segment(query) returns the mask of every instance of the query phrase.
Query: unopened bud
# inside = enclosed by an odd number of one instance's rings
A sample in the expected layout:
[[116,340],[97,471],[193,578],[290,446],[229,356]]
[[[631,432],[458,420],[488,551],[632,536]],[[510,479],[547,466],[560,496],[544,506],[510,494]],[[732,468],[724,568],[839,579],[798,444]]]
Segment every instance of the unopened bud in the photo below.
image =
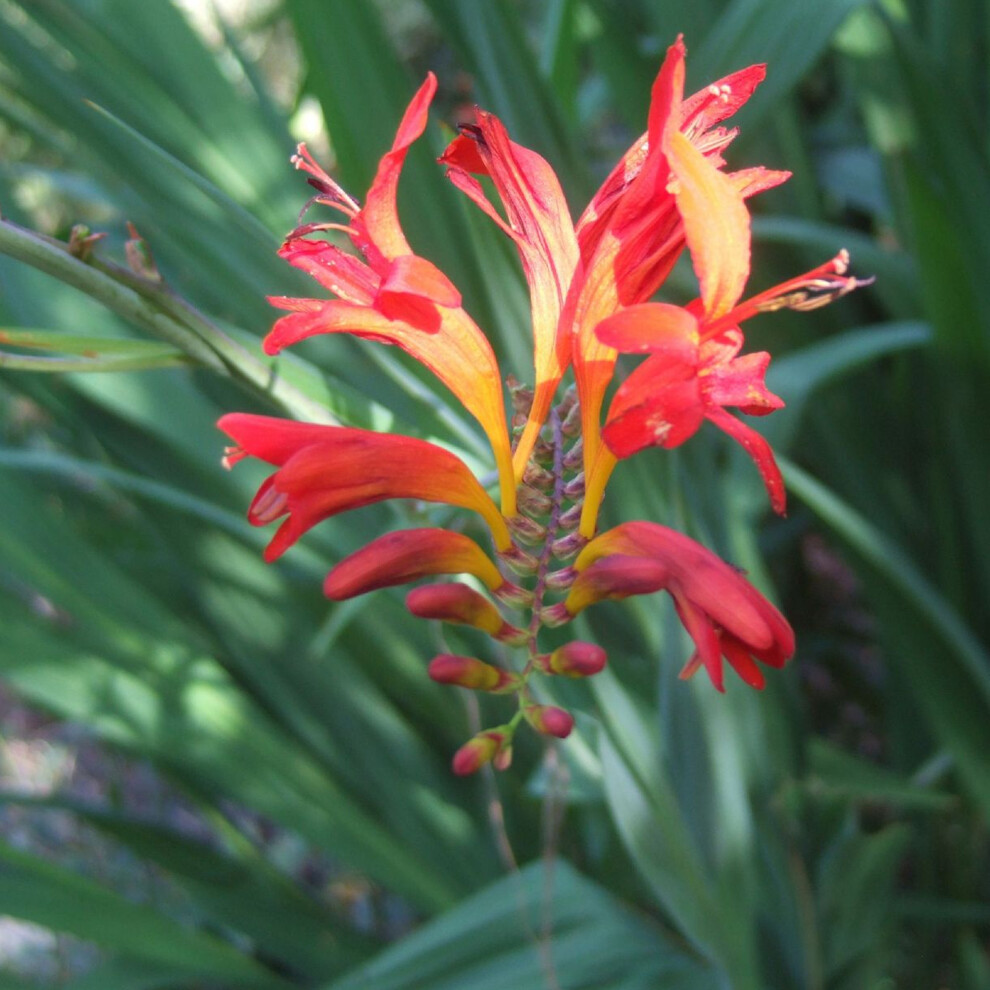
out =
[[581,472],[563,487],[563,496],[570,501],[575,501],[581,498],[585,493],[585,474]]
[[587,545],[588,541],[580,532],[572,532],[558,539],[551,544],[551,549],[554,556],[559,560],[567,560],[574,557]]
[[439,683],[495,693],[507,692],[515,689],[519,682],[518,676],[483,662],[475,658],[449,654],[442,654],[435,657],[429,664],[428,671],[430,678]]
[[528,417],[534,398],[534,392],[532,388],[521,383],[511,375],[506,378],[506,383],[509,390],[513,412],[517,415],[521,414],[524,418]]
[[546,587],[557,592],[569,588],[573,583],[577,577],[577,571],[572,567],[566,567],[561,569],[547,574],[545,581]]
[[540,611],[540,620],[543,625],[551,628],[561,626],[570,621],[574,616],[568,611],[564,602],[561,602],[544,608]]
[[579,503],[572,506],[560,515],[559,520],[559,526],[563,529],[572,529],[578,526],[581,519],[583,508],[583,504]]
[[580,405],[575,402],[568,409],[561,425],[561,432],[566,436],[577,436],[581,431],[581,412]]
[[567,452],[563,455],[563,467],[567,470],[574,470],[580,467],[583,463],[583,437],[579,437]]
[[506,621],[493,603],[473,589],[462,583],[454,582],[422,586],[410,591],[406,599],[406,606],[411,613],[419,618],[432,619],[476,627],[502,642],[520,642],[525,640],[527,634]]
[[573,729],[574,719],[568,712],[556,706],[538,705],[526,705],[523,710],[524,717],[535,730],[543,734],[565,739]]
[[517,490],[517,497],[519,509],[531,517],[548,515],[552,505],[552,499],[546,494],[524,483]]
[[606,667],[607,659],[606,651],[596,644],[579,641],[573,641],[553,651],[546,659],[546,668],[541,663],[541,669],[561,675],[574,678],[593,676]]
[[502,585],[493,591],[494,596],[509,607],[527,608],[533,603],[533,592],[505,580]]
[[554,461],[554,448],[553,444],[543,438],[539,438],[534,445],[532,457],[538,464],[545,466],[552,466]]
[[513,750],[511,744],[507,743],[499,749],[492,761],[493,767],[499,771],[503,771],[509,768],[511,764],[513,755]]
[[530,461],[525,467],[522,478],[523,483],[544,491],[551,491],[554,481],[554,477],[552,473],[534,462]]
[[[540,565],[538,559],[518,546],[512,546],[508,550],[498,553],[498,558],[517,574],[525,576],[534,574]],[[514,604],[497,591],[496,596],[507,603]]]
[[509,740],[509,733],[502,727],[498,729],[486,730],[475,736],[462,746],[455,754],[452,761],[452,769],[455,774],[463,776],[475,773],[484,765],[490,762],[498,755],[502,748]]
[[513,536],[528,545],[535,546],[541,545],[545,541],[547,533],[546,527],[524,516],[517,515],[507,520],[508,528]]

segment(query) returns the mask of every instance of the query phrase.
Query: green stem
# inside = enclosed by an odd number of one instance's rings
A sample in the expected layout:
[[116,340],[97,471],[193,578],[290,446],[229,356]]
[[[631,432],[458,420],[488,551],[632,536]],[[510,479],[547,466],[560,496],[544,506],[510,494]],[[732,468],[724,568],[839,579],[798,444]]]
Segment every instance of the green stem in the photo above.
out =
[[226,334],[166,286],[107,263],[92,264],[76,257],[60,242],[20,227],[8,221],[0,221],[0,252],[25,263],[89,295],[123,318],[154,336],[173,344],[203,366],[248,385],[288,411],[315,422],[333,422],[325,407],[279,376],[269,363],[257,357]]

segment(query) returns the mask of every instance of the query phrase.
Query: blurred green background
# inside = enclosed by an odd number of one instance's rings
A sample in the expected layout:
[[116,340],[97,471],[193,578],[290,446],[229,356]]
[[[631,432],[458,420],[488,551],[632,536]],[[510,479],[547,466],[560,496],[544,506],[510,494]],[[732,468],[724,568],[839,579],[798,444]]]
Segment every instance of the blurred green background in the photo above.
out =
[[[987,814],[990,809],[990,317],[979,301],[990,267],[989,8],[978,0],[489,0],[227,0],[223,1],[0,0],[0,361],[0,717],[0,916],[0,990],[52,984],[83,990],[178,988],[666,989],[990,987]],[[447,767],[456,746],[500,711],[428,681],[425,664],[438,649],[480,647],[407,616],[398,591],[331,606],[319,593],[331,562],[385,529],[426,517],[412,506],[372,507],[319,527],[274,567],[260,561],[266,537],[243,520],[261,469],[223,473],[216,417],[229,410],[275,411],[437,438],[484,465],[484,437],[424,370],[382,346],[321,338],[280,359],[275,381],[257,343],[275,316],[263,296],[313,292],[274,252],[308,196],[287,158],[301,137],[360,198],[410,96],[429,68],[441,79],[430,127],[403,172],[399,207],[410,242],[451,276],[497,348],[504,373],[530,376],[527,295],[511,245],[446,182],[434,162],[464,104],[481,103],[556,167],[575,214],[645,123],[651,81],[676,33],[686,35],[690,90],[755,61],[768,62],[768,80],[739,115],[729,163],[792,169],[792,181],[755,202],[754,289],[774,284],[846,249],[875,285],[814,314],[771,314],[748,325],[749,348],[774,352],[770,384],[789,404],[765,425],[784,462],[791,500],[787,519],[770,519],[753,465],[713,429],[674,453],[652,452],[621,466],[607,500],[606,519],[651,518],[684,529],[740,566],[783,606],[798,631],[798,656],[762,693],[675,678],[689,648],[670,609],[656,597],[600,606],[579,626],[609,650],[609,671],[553,697],[579,713],[574,737],[549,749],[531,738],[507,774],[455,780]],[[156,288],[127,274],[127,221],[135,224],[164,280]],[[65,241],[76,223],[107,235],[85,261],[22,228]],[[680,266],[664,298],[690,296],[690,268]]]

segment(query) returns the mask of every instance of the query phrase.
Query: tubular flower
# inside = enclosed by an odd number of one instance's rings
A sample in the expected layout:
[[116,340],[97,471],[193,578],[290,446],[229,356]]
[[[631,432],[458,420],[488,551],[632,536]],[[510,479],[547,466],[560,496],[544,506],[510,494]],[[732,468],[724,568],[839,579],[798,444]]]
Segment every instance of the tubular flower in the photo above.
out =
[[[432,371],[482,427],[490,442],[499,484],[498,504],[456,454],[424,440],[345,427],[294,423],[263,416],[231,413],[218,424],[233,439],[225,464],[253,456],[275,467],[249,506],[248,518],[256,526],[282,520],[264,554],[273,561],[319,521],[385,499],[411,499],[472,510],[485,524],[489,548],[457,530],[428,527],[386,533],[334,564],[323,590],[334,601],[441,575],[468,577],[414,588],[405,600],[412,615],[458,627],[454,635],[498,645],[498,663],[452,651],[433,658],[428,673],[436,682],[516,698],[517,710],[507,722],[476,734],[453,757],[456,774],[509,766],[515,730],[524,722],[543,735],[565,738],[575,725],[572,715],[539,695],[557,679],[594,676],[608,663],[604,649],[578,640],[544,650],[540,636],[600,601],[666,590],[696,648],[681,676],[704,667],[716,689],[723,690],[723,660],[750,686],[763,687],[762,665],[781,667],[794,652],[794,636],[785,619],[739,572],[688,537],[653,522],[627,522],[596,536],[604,489],[618,461],[650,446],[677,447],[709,420],[743,445],[762,473],[774,510],[784,511],[784,487],[772,451],[762,436],[726,410],[763,416],[784,405],[766,386],[767,352],[744,353],[743,321],[776,308],[812,309],[864,284],[846,275],[846,252],[812,271],[744,300],[750,269],[749,197],[786,181],[788,173],[758,167],[729,172],[723,156],[737,132],[723,125],[765,78],[762,65],[742,69],[684,98],[685,48],[680,37],[668,50],[652,88],[647,125],[574,223],[555,173],[541,155],[512,141],[500,119],[480,109],[439,158],[450,180],[509,237],[518,251],[532,303],[533,387],[508,379],[512,436],[494,351],[447,275],[411,249],[399,222],[396,192],[408,149],[424,132],[437,81],[430,74],[412,99],[361,207],[300,145],[293,161],[316,191],[310,203],[337,211],[333,222],[301,222],[278,253],[318,282],[329,298],[271,298],[284,311],[263,343],[269,355],[314,335],[342,333],[399,347]],[[683,307],[652,299],[686,247],[698,279],[698,298]],[[620,352],[646,357],[615,392],[603,421],[603,407]],[[513,667],[504,655],[517,647],[522,655]],[[565,375],[572,372],[575,384],[560,392]],[[345,235],[349,250],[326,238]]]
[[724,690],[721,657],[725,657],[747,685],[762,689],[765,681],[753,658],[779,668],[794,654],[794,634],[784,617],[736,570],[690,538],[658,524],[646,522],[628,522],[602,533],[588,544],[573,564],[578,576],[564,602],[556,607],[570,618],[597,601],[665,590],[671,594],[678,614],[697,649],[680,676],[689,677],[703,664],[717,690]]

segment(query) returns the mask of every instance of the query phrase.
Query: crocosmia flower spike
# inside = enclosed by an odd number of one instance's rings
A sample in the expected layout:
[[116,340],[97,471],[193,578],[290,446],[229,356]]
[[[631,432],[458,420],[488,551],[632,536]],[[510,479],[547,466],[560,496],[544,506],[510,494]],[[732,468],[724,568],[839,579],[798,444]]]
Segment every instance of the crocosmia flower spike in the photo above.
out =
[[[316,191],[308,206],[329,207],[333,219],[303,223],[289,234],[279,254],[319,283],[323,298],[271,298],[284,311],[263,343],[269,355],[315,335],[343,333],[400,347],[434,374],[476,420],[489,440],[497,490],[490,490],[455,453],[418,438],[233,413],[218,422],[231,439],[226,465],[253,456],[274,468],[247,510],[254,526],[281,521],[264,554],[277,559],[311,528],[331,516],[387,499],[411,499],[470,511],[456,530],[428,527],[387,532],[334,565],[324,581],[324,594],[336,601],[440,575],[444,580],[415,587],[405,601],[413,616],[477,630],[500,648],[484,658],[445,652],[433,658],[426,671],[437,683],[513,698],[516,708],[504,723],[478,732],[452,758],[455,774],[510,766],[515,731],[524,723],[543,736],[565,738],[575,725],[572,714],[540,697],[551,679],[592,677],[608,663],[601,646],[555,634],[553,649],[540,640],[601,600],[666,591],[695,648],[680,676],[689,677],[702,667],[716,689],[725,691],[725,665],[754,689],[765,686],[764,668],[781,668],[794,653],[794,635],[785,618],[740,572],[688,537],[657,522],[630,520],[599,534],[598,515],[608,481],[619,462],[648,447],[674,448],[689,441],[706,419],[741,444],[756,464],[776,512],[785,511],[784,485],[769,443],[738,416],[765,416],[784,405],[764,384],[770,354],[744,351],[743,322],[762,312],[819,307],[865,283],[849,275],[846,253],[768,290],[746,297],[752,242],[747,199],[788,179],[788,173],[758,167],[729,172],[724,156],[737,131],[723,126],[765,77],[764,66],[751,66],[684,97],[685,47],[680,37],[669,49],[653,85],[646,130],[622,157],[575,223],[553,169],[538,153],[514,142],[497,116],[479,109],[439,158],[452,184],[512,240],[530,290],[533,348],[532,387],[502,377],[493,349],[448,276],[411,249],[399,222],[396,193],[407,151],[424,132],[437,82],[431,74],[415,94],[361,206],[300,145],[293,161]],[[652,299],[685,249],[698,279],[698,297],[684,306]],[[619,353],[644,356],[603,409]]]

